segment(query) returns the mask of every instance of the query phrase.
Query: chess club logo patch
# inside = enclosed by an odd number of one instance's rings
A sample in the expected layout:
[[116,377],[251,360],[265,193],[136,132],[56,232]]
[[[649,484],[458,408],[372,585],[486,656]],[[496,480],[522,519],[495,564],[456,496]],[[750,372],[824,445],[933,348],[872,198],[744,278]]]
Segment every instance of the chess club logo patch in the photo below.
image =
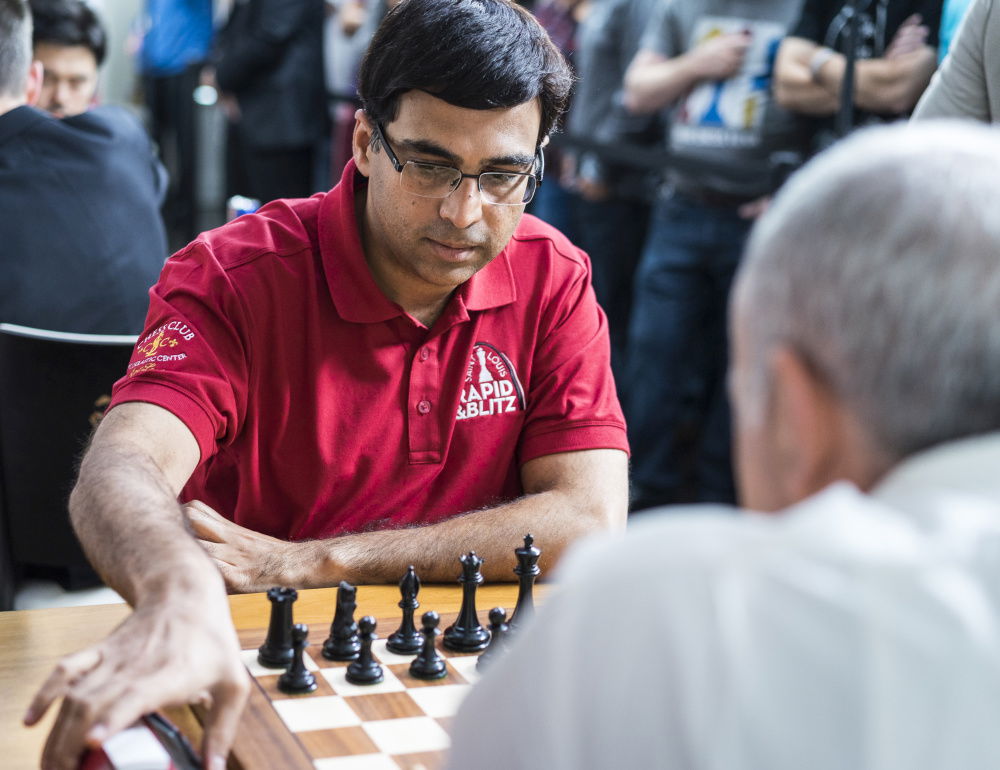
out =
[[175,350],[184,343],[193,339],[196,335],[190,327],[181,321],[172,321],[159,327],[137,343],[133,359],[128,366],[128,376],[133,377],[139,374],[155,369],[159,363],[180,361],[187,358],[187,353]]
[[467,370],[456,418],[462,420],[514,412],[525,409],[524,391],[515,370],[507,356],[493,345],[485,342],[477,342],[474,346]]

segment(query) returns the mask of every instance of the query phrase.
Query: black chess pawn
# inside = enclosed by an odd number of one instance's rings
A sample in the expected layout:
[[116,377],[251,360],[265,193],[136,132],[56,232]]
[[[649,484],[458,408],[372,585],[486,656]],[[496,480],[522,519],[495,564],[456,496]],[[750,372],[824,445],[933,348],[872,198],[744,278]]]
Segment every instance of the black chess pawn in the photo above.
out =
[[460,558],[464,570],[458,581],[463,584],[463,599],[458,618],[453,625],[445,630],[443,644],[447,649],[459,652],[477,652],[485,648],[489,640],[489,633],[479,622],[476,609],[475,598],[478,585],[484,581],[480,569],[484,560],[471,551]]
[[292,660],[286,671],[279,677],[277,685],[281,692],[294,695],[310,693],[317,689],[316,677],[306,668],[304,660],[304,652],[307,645],[308,628],[305,624],[297,623],[292,628],[293,650]]
[[375,633],[376,621],[372,616],[364,616],[359,623],[361,648],[357,659],[348,665],[345,676],[348,682],[359,685],[371,685],[381,683],[384,678],[383,670],[372,654],[372,644],[377,638]]
[[533,538],[530,533],[524,536],[524,546],[514,550],[519,564],[513,569],[519,580],[519,591],[516,605],[508,623],[511,631],[515,631],[526,623],[534,613],[533,592],[533,585],[540,572],[537,562],[541,554],[540,550],[533,545]]
[[328,660],[341,661],[357,660],[359,654],[361,643],[358,636],[358,626],[354,619],[354,615],[356,608],[356,588],[345,581],[341,581],[338,588],[335,613],[331,625],[330,634],[324,643],[322,649],[322,656]]
[[415,572],[414,566],[410,565],[406,573],[400,582],[401,600],[398,605],[403,611],[402,621],[399,629],[388,637],[386,645],[387,649],[394,653],[404,655],[417,653],[421,648],[423,640],[422,634],[417,630],[414,624],[414,612],[420,606],[417,597],[420,587],[420,581]]
[[445,660],[437,651],[435,641],[438,634],[439,614],[434,611],[428,611],[422,615],[422,631],[423,643],[420,651],[416,657],[411,663],[409,670],[411,675],[415,678],[423,680],[433,680],[445,677],[447,673]]
[[297,598],[297,592],[292,588],[274,587],[267,590],[267,596],[271,603],[270,621],[265,642],[258,650],[258,662],[263,666],[270,668],[287,668],[291,662],[294,654],[292,634],[292,606]]
[[502,653],[505,647],[505,636],[509,628],[506,622],[506,610],[501,607],[495,607],[489,611],[490,627],[490,641],[487,647],[479,656],[476,665],[477,670],[481,670],[485,666],[489,666],[497,655]]

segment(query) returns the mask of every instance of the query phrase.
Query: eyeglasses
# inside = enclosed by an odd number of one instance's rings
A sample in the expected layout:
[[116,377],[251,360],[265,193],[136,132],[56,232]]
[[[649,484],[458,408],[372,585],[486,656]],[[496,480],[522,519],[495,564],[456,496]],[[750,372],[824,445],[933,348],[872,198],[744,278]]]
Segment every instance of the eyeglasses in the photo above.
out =
[[531,201],[537,188],[541,184],[544,171],[544,157],[540,147],[536,152],[534,164],[538,173],[514,172],[484,172],[477,174],[467,174],[454,167],[432,163],[410,160],[402,164],[389,144],[384,128],[380,122],[376,122],[375,127],[394,169],[400,173],[400,185],[405,191],[420,197],[442,199],[452,194],[465,178],[476,179],[480,194],[485,202],[496,205],[524,205]]

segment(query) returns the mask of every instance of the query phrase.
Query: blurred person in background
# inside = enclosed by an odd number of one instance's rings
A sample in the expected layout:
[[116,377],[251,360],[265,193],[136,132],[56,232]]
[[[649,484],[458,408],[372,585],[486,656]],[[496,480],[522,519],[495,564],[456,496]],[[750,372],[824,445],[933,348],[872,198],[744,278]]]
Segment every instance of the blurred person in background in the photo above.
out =
[[137,334],[142,328],[149,302],[148,289],[157,280],[166,255],[165,235],[159,212],[166,177],[154,156],[149,138],[137,119],[120,107],[102,106],[60,120],[34,107],[43,88],[42,64],[32,61],[30,14],[25,0],[0,0],[0,213],[0,235],[3,279],[0,283],[0,321],[56,331],[104,334]]
[[[807,117],[814,150],[822,149],[837,139],[842,132],[837,125],[838,114],[846,107],[851,111],[850,128],[898,119],[910,113],[928,84],[937,65],[936,48],[943,0],[860,0],[857,18],[854,14],[854,0],[805,0],[800,17],[779,49],[775,70],[775,97],[781,106]],[[856,61],[852,105],[842,106],[841,87],[844,81],[851,38],[851,27],[857,25],[856,44],[851,52]]]
[[[554,226],[573,241],[577,241],[576,212],[576,195],[573,189],[572,162],[561,147],[550,145],[545,151],[545,184],[540,186],[527,211]],[[589,13],[592,0],[541,0],[532,7],[533,13],[572,67],[576,69],[577,35],[578,25]]]
[[209,57],[214,34],[212,0],[146,0],[141,35],[139,62],[151,134],[170,173],[170,185],[163,212],[174,243],[190,241],[198,231],[196,196],[197,158],[197,139],[193,93],[199,84],[202,70]]
[[237,0],[219,37],[216,49],[215,79],[222,92],[233,100],[229,118],[238,147],[236,154],[247,189],[233,191],[266,202],[281,198],[304,198],[321,188],[316,177],[317,155],[329,137],[323,53],[324,0]]
[[[578,151],[573,153],[576,243],[591,256],[595,294],[608,317],[613,366],[620,397],[627,386],[625,375],[625,353],[632,299],[632,281],[644,241],[658,170],[612,163],[596,152]],[[647,27],[657,0],[592,0],[589,11],[577,27],[576,54],[578,81],[565,128],[570,137],[590,140],[622,149],[660,144],[663,128],[656,114],[640,116],[629,113],[622,104],[624,73],[639,47],[640,40]]]
[[637,272],[628,340],[625,410],[632,447],[633,510],[680,502],[734,502],[735,495],[731,463],[729,406],[724,387],[727,356],[726,316],[730,286],[750,227],[779,180],[773,160],[778,153],[796,153],[803,143],[797,120],[774,103],[770,92],[775,52],[799,12],[801,0],[769,0],[748,5],[737,0],[710,0],[700,4],[669,0],[660,5],[625,77],[625,106],[637,114],[667,111],[666,146],[675,160],[654,208],[648,236]]
[[94,11],[81,0],[32,0],[30,4],[34,24],[33,33],[33,57],[43,66],[43,80],[37,106],[60,118],[80,114],[95,105],[99,70],[105,58],[107,38],[104,28]]

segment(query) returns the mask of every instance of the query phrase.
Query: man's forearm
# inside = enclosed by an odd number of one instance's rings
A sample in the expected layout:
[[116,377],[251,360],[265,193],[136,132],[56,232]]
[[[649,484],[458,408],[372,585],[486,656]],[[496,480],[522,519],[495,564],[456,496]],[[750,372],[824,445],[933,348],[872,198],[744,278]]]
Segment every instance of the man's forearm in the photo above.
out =
[[775,66],[774,91],[776,101],[785,109],[810,115],[821,116],[830,115],[837,111],[839,104],[839,81],[835,91],[814,79],[809,64],[820,47],[813,42],[799,38],[788,38],[781,44]]
[[630,67],[625,76],[624,104],[627,109],[636,114],[648,114],[656,112],[672,104],[686,92],[699,82],[700,76],[690,56],[685,54],[669,59],[658,61],[638,61]]
[[328,584],[339,578],[355,583],[390,583],[400,580],[408,564],[413,564],[423,580],[430,582],[453,582],[461,572],[458,556],[472,550],[485,560],[482,569],[484,577],[491,581],[515,580],[513,550],[522,544],[524,535],[531,533],[543,553],[540,565],[544,571],[553,565],[568,545],[582,536],[614,527],[610,520],[603,522],[591,517],[575,517],[568,500],[555,493],[539,493],[492,509],[474,512],[424,527],[357,534],[326,541],[325,557],[321,566]]
[[[344,579],[354,583],[397,582],[411,563],[424,581],[451,582],[461,573],[457,557],[472,550],[484,558],[483,573],[488,580],[513,580],[513,549],[522,543],[524,535],[531,532],[543,554],[539,565],[547,571],[571,543],[587,534],[623,529],[627,513],[627,457],[618,450],[593,450],[537,459],[528,471],[527,494],[509,503],[451,518],[429,526],[354,534],[304,545],[285,554],[287,585],[304,586],[332,585]],[[259,585],[242,590],[261,590]]]
[[127,432],[133,429],[133,409],[127,404],[109,413],[84,458],[77,483],[71,495],[69,507],[72,524],[91,562],[107,583],[134,605],[148,596],[162,597],[168,591],[202,590],[207,586],[223,586],[215,566],[187,530],[176,495],[190,471],[191,461],[174,462],[173,456],[163,463],[170,468],[165,471]]
[[[896,115],[910,112],[916,104],[932,77],[936,66],[936,58],[934,50],[926,46],[919,50],[894,59],[871,59],[857,62],[855,102],[860,108],[876,113]],[[846,62],[841,56],[841,61],[830,61],[830,75],[838,84],[843,81]]]

